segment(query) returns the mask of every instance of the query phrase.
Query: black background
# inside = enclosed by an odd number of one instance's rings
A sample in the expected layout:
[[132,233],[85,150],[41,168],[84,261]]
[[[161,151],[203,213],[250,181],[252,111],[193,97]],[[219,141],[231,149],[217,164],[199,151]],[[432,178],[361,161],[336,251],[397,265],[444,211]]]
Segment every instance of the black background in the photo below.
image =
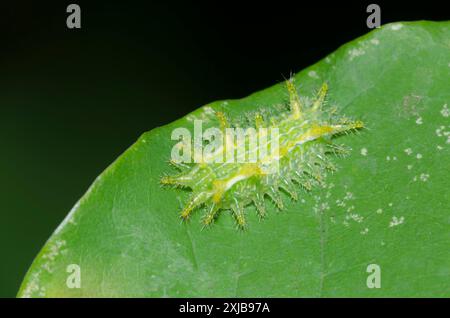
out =
[[[0,296],[13,297],[31,261],[55,228],[97,175],[144,132],[172,121],[205,104],[218,99],[239,98],[274,84],[322,58],[347,42],[370,31],[366,25],[368,2],[278,1],[241,2],[223,1],[198,2],[78,1],[15,1],[0,4],[0,129],[1,135],[0,178],[0,252]],[[410,20],[447,20],[450,16],[443,6],[444,2],[375,1],[381,6],[381,23]],[[67,29],[66,24],[66,6],[72,2],[81,5],[81,29]]]

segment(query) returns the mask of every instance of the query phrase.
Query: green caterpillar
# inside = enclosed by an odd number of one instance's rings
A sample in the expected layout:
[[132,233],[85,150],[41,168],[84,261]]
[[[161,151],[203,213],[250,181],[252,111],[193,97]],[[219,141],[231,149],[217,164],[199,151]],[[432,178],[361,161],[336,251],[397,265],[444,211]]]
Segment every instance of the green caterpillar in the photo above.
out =
[[[231,126],[224,113],[216,112],[224,142],[204,157],[188,163],[171,161],[181,171],[173,176],[164,176],[161,180],[161,184],[185,187],[192,189],[192,194],[181,212],[181,217],[186,220],[196,208],[203,207],[207,208],[202,220],[205,225],[211,225],[221,210],[231,210],[238,226],[243,229],[247,225],[244,209],[247,205],[254,204],[261,218],[266,215],[265,196],[270,197],[279,209],[283,209],[283,202],[279,191],[284,191],[294,199],[298,199],[297,188],[301,187],[308,190],[322,182],[327,170],[336,170],[330,158],[330,154],[344,153],[346,149],[333,143],[331,139],[335,135],[363,128],[363,122],[337,116],[335,107],[324,111],[323,105],[328,89],[327,83],[322,85],[315,99],[300,99],[292,79],[286,81],[289,98],[289,110],[281,113],[264,116],[263,110],[254,114],[254,127],[249,127],[248,131],[256,132],[255,138],[258,142],[253,144],[249,137],[243,142],[236,141],[227,133]],[[243,150],[243,160],[221,160],[229,155]],[[268,131],[277,129],[277,140],[268,140]],[[253,155],[258,154],[257,160],[248,160]]]

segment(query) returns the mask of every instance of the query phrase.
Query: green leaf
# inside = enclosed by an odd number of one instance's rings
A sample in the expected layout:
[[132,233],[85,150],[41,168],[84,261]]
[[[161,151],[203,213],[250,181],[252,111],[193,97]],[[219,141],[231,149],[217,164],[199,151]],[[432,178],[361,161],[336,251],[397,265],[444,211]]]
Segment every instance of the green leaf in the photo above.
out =
[[[88,297],[92,296],[161,297],[206,296],[210,297],[331,296],[450,296],[449,219],[450,118],[446,109],[450,109],[450,22],[415,22],[389,24],[345,45],[316,64],[295,75],[300,93],[310,97],[325,80],[330,86],[329,100],[337,104],[345,115],[363,120],[368,128],[360,133],[339,137],[339,141],[353,148],[349,156],[335,159],[339,170],[326,178],[326,187],[303,193],[299,202],[285,201],[286,209],[280,213],[270,204],[267,217],[260,222],[253,206],[247,207],[249,228],[245,231],[237,230],[230,213],[222,213],[212,227],[203,230],[200,223],[201,211],[196,211],[189,222],[181,222],[179,212],[190,191],[162,188],[159,182],[161,175],[175,171],[167,164],[174,142],[170,137],[175,127],[192,127],[192,118],[209,119],[209,108],[222,110],[236,118],[249,111],[286,102],[287,93],[283,83],[241,99],[214,102],[173,123],[146,133],[116,161],[102,173],[53,234],[33,263],[17,296],[24,297]],[[368,269],[369,264],[378,264],[381,271],[381,288],[367,288]],[[79,265],[81,288],[72,288],[76,272],[67,272],[69,264]]]

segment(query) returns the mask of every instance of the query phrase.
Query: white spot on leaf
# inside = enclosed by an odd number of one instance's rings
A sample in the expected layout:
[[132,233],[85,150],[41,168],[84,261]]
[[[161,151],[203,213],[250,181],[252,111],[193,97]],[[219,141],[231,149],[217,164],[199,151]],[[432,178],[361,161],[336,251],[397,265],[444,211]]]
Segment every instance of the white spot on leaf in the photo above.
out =
[[350,60],[352,60],[356,57],[361,56],[365,54],[365,50],[364,50],[360,48],[354,48],[350,50],[349,49],[348,53],[350,57]]
[[440,111],[443,117],[449,117],[450,115],[450,111],[447,106],[447,104],[444,104],[442,110]]
[[399,218],[398,218],[395,216],[393,216],[391,221],[390,222],[389,227],[392,227],[397,226],[404,223],[404,218],[403,216]]
[[308,73],[308,77],[309,76],[312,78],[318,79],[319,77],[317,73],[318,72],[313,71],[309,71]]
[[362,148],[361,151],[361,155],[366,156],[367,156],[368,151],[367,148]]
[[396,23],[396,24],[391,25],[391,30],[397,31],[401,29],[403,26],[404,25],[400,23]]
[[418,117],[416,120],[416,124],[421,125],[423,124],[423,120],[422,117]]

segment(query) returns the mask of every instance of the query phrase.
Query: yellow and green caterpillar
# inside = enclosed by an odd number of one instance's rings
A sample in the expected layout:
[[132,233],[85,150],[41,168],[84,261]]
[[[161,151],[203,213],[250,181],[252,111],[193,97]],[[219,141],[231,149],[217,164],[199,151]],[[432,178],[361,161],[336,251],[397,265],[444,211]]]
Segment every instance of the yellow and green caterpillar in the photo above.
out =
[[[266,194],[276,204],[279,209],[283,209],[283,202],[279,191],[283,191],[290,195],[294,200],[298,199],[297,188],[301,187],[307,190],[321,183],[327,170],[336,170],[329,155],[346,152],[343,147],[332,143],[331,136],[363,128],[363,123],[359,120],[354,121],[344,117],[338,117],[336,108],[324,109],[324,102],[328,89],[327,83],[323,84],[314,99],[300,98],[292,79],[285,81],[289,95],[288,111],[267,115],[263,111],[254,113],[254,126],[251,131],[256,131],[256,149],[246,149],[245,159],[249,157],[252,151],[262,155],[256,160],[248,160],[222,161],[217,158],[225,158],[228,152],[251,145],[249,140],[239,144],[226,133],[231,126],[223,111],[216,113],[225,142],[210,154],[192,163],[173,162],[180,171],[177,175],[163,177],[160,183],[190,188],[193,192],[181,212],[181,217],[186,220],[196,208],[203,207],[207,208],[202,220],[205,225],[211,225],[221,210],[231,210],[238,226],[243,228],[247,225],[244,208],[248,205],[254,204],[261,218],[266,214],[265,203]],[[275,128],[278,132],[275,152],[275,143],[267,138],[268,131]]]

